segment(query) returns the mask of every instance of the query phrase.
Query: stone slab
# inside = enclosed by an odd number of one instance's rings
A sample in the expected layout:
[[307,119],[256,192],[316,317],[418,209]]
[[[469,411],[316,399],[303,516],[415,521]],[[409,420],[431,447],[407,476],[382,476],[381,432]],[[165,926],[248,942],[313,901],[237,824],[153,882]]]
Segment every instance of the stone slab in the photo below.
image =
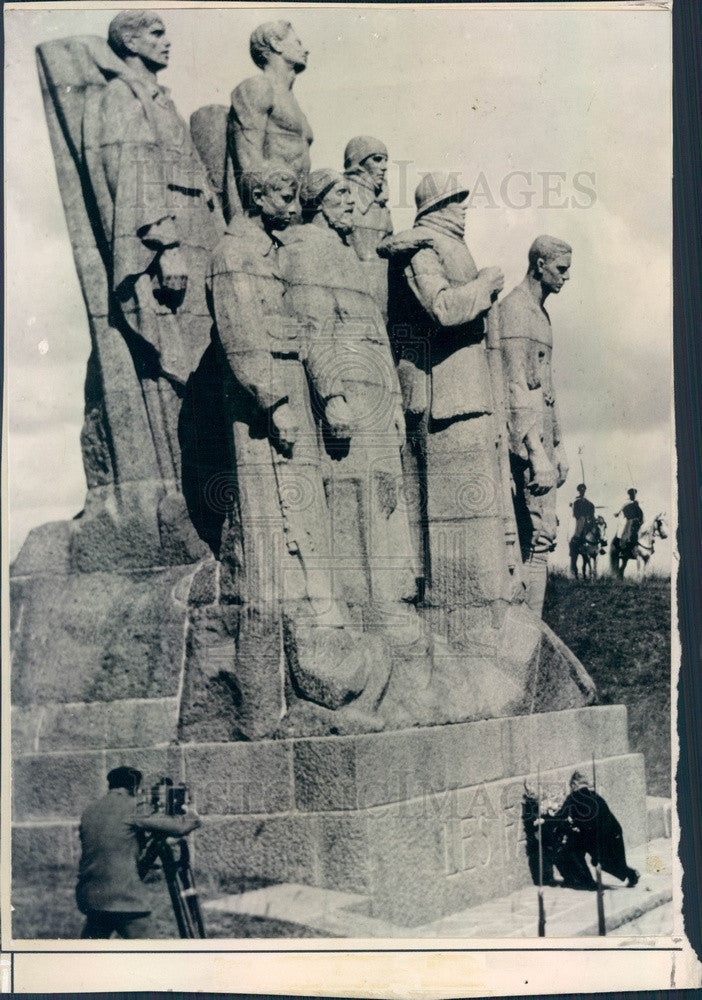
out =
[[647,796],[647,811],[648,833],[649,839],[654,840],[660,838],[668,838],[672,836],[672,804],[670,798],[651,796]]
[[[367,892],[372,896],[371,915],[409,925],[437,918],[495,896],[504,895],[530,882],[522,813],[523,780],[521,776],[380,807],[369,822],[368,843],[370,876]],[[625,844],[637,845],[646,841],[645,789],[643,759],[637,754],[598,760],[598,789],[625,823]],[[566,797],[568,779],[573,769],[573,765],[542,773],[542,782],[561,799]],[[582,770],[591,762],[587,760],[575,764]],[[345,889],[346,885],[334,884],[327,887]],[[527,776],[534,782],[535,774]]]
[[600,758],[628,753],[627,714],[624,706],[601,706],[560,712],[409,729],[383,733],[341,737],[295,740],[293,747],[296,808],[302,811],[359,809],[420,795],[531,772],[540,764],[544,770],[570,760],[581,760],[593,752]]
[[11,601],[13,608],[13,662],[12,699],[14,705],[27,706],[37,703],[107,702],[120,699],[176,697],[183,660],[185,608],[173,594],[187,569],[177,568],[151,572],[71,574],[64,576],[31,576],[12,580]]
[[293,808],[292,753],[291,741],[265,741],[261,743],[216,743],[201,745],[187,745],[183,748],[185,781],[194,792],[198,811],[204,814],[221,815],[290,812]]
[[[430,923],[413,927],[390,923],[368,915],[369,898],[360,894],[292,884],[277,885],[216,898],[204,902],[204,912],[233,913],[286,922],[326,933],[331,937],[364,938],[407,937],[440,939],[463,938],[528,938],[536,936],[538,911],[535,887],[531,885],[499,898],[457,912]],[[643,927],[642,916],[658,914],[655,933],[669,936],[673,931],[672,912],[666,905],[672,897],[672,871],[670,866],[662,869],[652,862],[660,856],[672,859],[671,842],[663,838],[630,851],[629,862],[641,872],[641,880],[635,888],[622,888],[616,879],[604,876],[606,931],[615,936],[649,934]],[[546,937],[576,937],[597,935],[594,894],[569,889],[545,887]]]
[[70,819],[78,818],[87,804],[101,797],[106,791],[106,767],[105,752],[99,751],[29,755],[18,758],[12,764],[12,813],[14,821],[35,819],[44,820],[55,818]]
[[178,698],[158,699],[122,699],[110,702],[37,703],[26,706],[12,706],[12,736],[15,755],[34,752],[113,747],[129,747],[164,744],[176,739],[178,732]]

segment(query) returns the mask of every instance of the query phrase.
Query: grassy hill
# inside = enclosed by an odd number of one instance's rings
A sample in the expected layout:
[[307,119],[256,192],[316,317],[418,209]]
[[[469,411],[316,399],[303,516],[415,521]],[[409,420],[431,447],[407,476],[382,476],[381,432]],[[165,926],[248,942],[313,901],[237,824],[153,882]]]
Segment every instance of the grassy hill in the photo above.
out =
[[670,796],[670,643],[671,639],[670,622],[671,593],[669,577],[651,576],[639,582],[633,579],[621,581],[609,576],[602,577],[593,583],[573,580],[563,572],[554,572],[549,579],[544,610],[544,620],[579,658],[596,683],[601,704],[624,704],[628,708],[631,750],[645,754],[648,792],[653,795]]

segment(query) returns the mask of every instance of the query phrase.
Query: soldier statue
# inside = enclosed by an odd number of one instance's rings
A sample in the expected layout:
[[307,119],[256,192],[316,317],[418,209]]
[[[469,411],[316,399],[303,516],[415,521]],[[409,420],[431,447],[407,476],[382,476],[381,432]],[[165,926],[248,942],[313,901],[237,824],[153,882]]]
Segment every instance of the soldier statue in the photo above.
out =
[[366,271],[351,245],[354,231],[354,204],[348,179],[330,169],[313,170],[302,196],[303,226],[298,227],[282,252],[292,308],[308,335],[307,366],[315,397],[319,401],[320,429],[325,450],[334,547],[334,563],[342,593],[386,630],[405,627],[410,617],[406,602],[414,600],[417,574],[403,487],[400,451],[405,439],[400,387],[383,317],[368,284]]
[[538,614],[542,612],[546,583],[548,553],[555,548],[557,528],[556,505],[556,488],[563,485],[569,471],[563,445],[551,367],[552,333],[550,318],[543,305],[549,294],[558,294],[570,275],[571,247],[561,240],[548,236],[539,236],[529,248],[527,275],[500,303],[500,332],[507,402],[510,457],[515,487],[515,511],[525,569],[528,605]]
[[[438,607],[483,607],[487,622],[507,594],[503,488],[498,445],[500,430],[486,343],[486,316],[505,281],[500,267],[477,268],[464,240],[467,190],[453,176],[438,172],[425,175],[415,193],[417,212],[413,234],[430,238],[432,245],[418,250],[408,263],[405,256],[392,257],[390,327],[400,360],[411,447],[416,455],[422,549],[422,573],[430,605]],[[469,616],[448,616],[460,631],[470,632]],[[411,330],[411,341],[401,335]]]
[[[384,666],[382,657],[351,624],[346,605],[333,595],[329,522],[316,433],[303,361],[306,350],[303,327],[290,316],[279,261],[277,232],[285,230],[297,208],[297,177],[285,164],[267,163],[259,174],[244,174],[241,187],[245,213],[234,217],[212,259],[207,289],[214,321],[213,335],[222,366],[227,406],[232,429],[230,462],[235,475],[237,502],[222,543],[223,587],[226,598],[243,606],[238,633],[236,675],[242,731],[250,738],[273,734],[290,708],[291,692],[332,711],[357,698],[376,678],[381,692],[388,676],[378,677]],[[381,728],[358,712],[354,725]],[[294,685],[292,690],[281,667],[284,654]]]

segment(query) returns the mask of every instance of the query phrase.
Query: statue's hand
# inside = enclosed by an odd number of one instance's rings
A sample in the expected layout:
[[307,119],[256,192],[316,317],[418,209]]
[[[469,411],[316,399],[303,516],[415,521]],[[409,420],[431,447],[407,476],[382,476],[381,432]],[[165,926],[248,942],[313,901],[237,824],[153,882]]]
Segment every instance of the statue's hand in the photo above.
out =
[[393,425],[397,436],[398,446],[401,448],[406,444],[406,427],[404,411],[400,405],[395,410],[393,417]]
[[498,294],[504,289],[505,279],[502,269],[498,266],[491,266],[480,270],[477,277],[485,282],[490,291],[491,295]]
[[350,439],[352,432],[352,416],[350,408],[342,396],[333,396],[328,399],[325,408],[325,420],[333,439]]
[[556,487],[557,479],[557,470],[548,460],[545,454],[532,459],[532,477],[529,487],[530,492],[535,496],[543,495]]
[[170,247],[161,252],[158,262],[158,274],[162,293],[167,297],[170,307],[175,311],[182,303],[185,296],[188,280],[186,261],[178,247]]
[[555,455],[557,474],[557,488],[560,488],[566,482],[569,471],[568,459],[562,446],[558,445],[555,450]]
[[274,434],[282,449],[287,455],[291,454],[299,432],[299,427],[297,419],[288,403],[283,403],[273,411],[271,417],[273,425]]

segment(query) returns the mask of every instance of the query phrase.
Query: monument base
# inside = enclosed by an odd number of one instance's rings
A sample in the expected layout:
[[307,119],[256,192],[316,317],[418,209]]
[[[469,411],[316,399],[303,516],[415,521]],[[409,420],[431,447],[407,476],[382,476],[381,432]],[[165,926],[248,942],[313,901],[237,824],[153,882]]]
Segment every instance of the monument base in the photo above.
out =
[[77,817],[85,804],[103,793],[108,769],[125,762],[143,769],[147,783],[164,773],[188,783],[204,823],[193,839],[195,874],[204,896],[219,894],[244,879],[270,883],[291,882],[361,894],[370,900],[369,915],[404,926],[418,925],[531,884],[523,810],[524,780],[534,789],[539,769],[543,796],[562,802],[574,768],[590,775],[595,752],[598,789],[622,821],[627,849],[646,842],[646,799],[643,757],[628,752],[626,709],[619,705],[359,735],[227,743],[187,743],[157,747],[22,754],[16,757],[13,776],[14,808],[13,874],[16,880],[50,862],[70,869],[78,861]]

